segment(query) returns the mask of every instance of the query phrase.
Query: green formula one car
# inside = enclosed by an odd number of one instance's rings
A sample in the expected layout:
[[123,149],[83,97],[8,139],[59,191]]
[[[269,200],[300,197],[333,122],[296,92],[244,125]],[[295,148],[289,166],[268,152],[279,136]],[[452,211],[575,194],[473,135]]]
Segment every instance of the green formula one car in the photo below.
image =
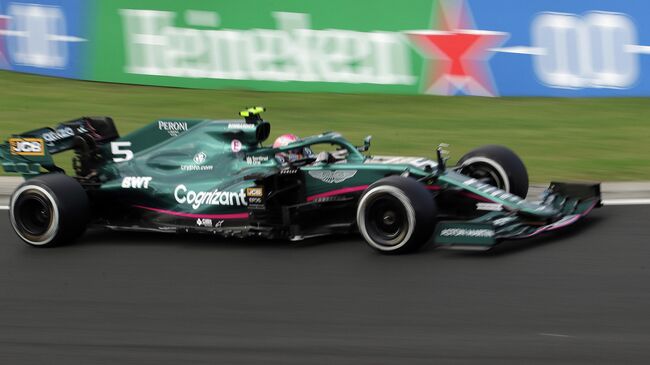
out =
[[[63,123],[55,128],[44,128],[16,135],[0,146],[0,160],[5,171],[21,173],[27,180],[13,192],[10,204],[10,221],[18,236],[29,245],[44,247],[74,241],[88,227],[180,233],[197,232],[224,236],[277,238],[295,240],[329,234],[359,232],[373,249],[386,253],[401,253],[417,249],[433,237],[436,244],[450,248],[486,250],[503,240],[527,238],[573,224],[601,204],[599,184],[552,183],[539,202],[527,202],[528,176],[524,164],[511,149],[494,145],[483,146],[468,153],[454,167],[446,166],[445,151],[438,147],[435,160],[415,157],[370,156],[365,154],[371,144],[368,136],[362,146],[355,146],[337,133],[329,132],[274,147],[263,146],[270,133],[270,124],[260,117],[263,108],[255,107],[241,112],[242,120],[216,120],[160,119],[124,137],[119,136],[113,120],[107,117],[85,117]],[[74,150],[74,176],[69,176],[53,163],[52,154]]]

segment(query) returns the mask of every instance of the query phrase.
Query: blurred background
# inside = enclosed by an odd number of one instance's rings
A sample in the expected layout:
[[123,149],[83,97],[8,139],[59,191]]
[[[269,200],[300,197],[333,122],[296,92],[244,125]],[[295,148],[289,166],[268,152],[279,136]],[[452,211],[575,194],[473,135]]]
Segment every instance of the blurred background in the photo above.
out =
[[[88,115],[113,116],[122,135],[156,119],[176,117],[230,119],[244,106],[263,105],[269,109],[265,116],[273,125],[272,138],[285,132],[305,136],[335,129],[357,144],[368,134],[374,135],[372,154],[434,156],[434,148],[441,142],[449,143],[453,161],[472,148],[487,143],[508,145],[524,159],[534,183],[558,179],[610,181],[623,180],[650,180],[650,128],[645,120],[650,114],[650,22],[642,21],[650,5],[636,1],[547,1],[525,2],[510,1],[412,0],[406,3],[383,0],[279,1],[159,0],[0,0],[0,137]],[[61,166],[70,166],[70,157],[63,154],[56,157]]]

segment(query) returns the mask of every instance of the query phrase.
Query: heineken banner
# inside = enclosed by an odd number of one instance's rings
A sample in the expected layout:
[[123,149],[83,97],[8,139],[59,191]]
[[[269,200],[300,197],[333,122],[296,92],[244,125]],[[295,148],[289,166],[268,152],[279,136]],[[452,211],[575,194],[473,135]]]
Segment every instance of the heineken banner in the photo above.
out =
[[608,1],[427,0],[356,0],[301,1],[297,0],[256,1],[252,0],[0,0],[0,69],[87,80],[194,88],[229,88],[280,91],[502,96],[650,96],[650,3],[632,0]]

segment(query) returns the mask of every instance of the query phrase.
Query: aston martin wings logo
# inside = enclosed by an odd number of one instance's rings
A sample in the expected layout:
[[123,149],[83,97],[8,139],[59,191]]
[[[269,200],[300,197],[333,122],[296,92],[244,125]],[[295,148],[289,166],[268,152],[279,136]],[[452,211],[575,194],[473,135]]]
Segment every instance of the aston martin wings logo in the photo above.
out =
[[329,184],[336,183],[340,183],[353,177],[357,172],[357,170],[337,170],[333,171],[325,170],[317,170],[315,171],[309,171],[309,175],[315,178]]

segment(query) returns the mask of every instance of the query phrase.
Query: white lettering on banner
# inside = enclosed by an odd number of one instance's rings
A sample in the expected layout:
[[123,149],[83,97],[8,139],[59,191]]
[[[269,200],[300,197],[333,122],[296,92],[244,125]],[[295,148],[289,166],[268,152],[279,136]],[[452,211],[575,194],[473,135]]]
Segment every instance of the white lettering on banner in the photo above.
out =
[[[398,32],[363,32],[337,29],[311,30],[310,14],[279,12],[273,13],[278,29],[261,29],[239,30],[231,29],[211,30],[175,27],[176,13],[165,11],[121,9],[120,13],[123,21],[127,59],[126,73],[180,77],[251,80],[332,82],[347,83],[396,84],[414,84],[417,80],[410,72],[410,49]],[[218,13],[214,13],[214,19],[219,19]],[[206,13],[200,16],[207,19]]]
[[638,55],[629,51],[626,47],[637,44],[635,24],[623,13],[591,12],[581,17],[573,14],[555,13],[542,13],[536,17],[532,25],[532,39],[534,48],[545,50],[534,58],[535,71],[540,80],[551,87],[575,89],[587,87],[596,88],[630,88],[638,77]]
[[8,36],[7,49],[11,59],[15,64],[40,68],[49,68],[58,69],[66,67],[68,60],[68,53],[67,42],[82,42],[86,39],[67,35],[65,15],[60,7],[55,6],[32,4],[10,3],[6,17],[9,21],[10,29],[0,29],[0,36]]
[[244,188],[237,192],[220,191],[217,189],[207,192],[196,192],[192,190],[188,190],[185,185],[181,184],[176,187],[174,191],[174,196],[176,201],[181,204],[187,203],[189,205],[194,209],[198,209],[201,205],[216,205],[229,206],[236,205],[238,206],[243,205],[247,205],[245,198]]

